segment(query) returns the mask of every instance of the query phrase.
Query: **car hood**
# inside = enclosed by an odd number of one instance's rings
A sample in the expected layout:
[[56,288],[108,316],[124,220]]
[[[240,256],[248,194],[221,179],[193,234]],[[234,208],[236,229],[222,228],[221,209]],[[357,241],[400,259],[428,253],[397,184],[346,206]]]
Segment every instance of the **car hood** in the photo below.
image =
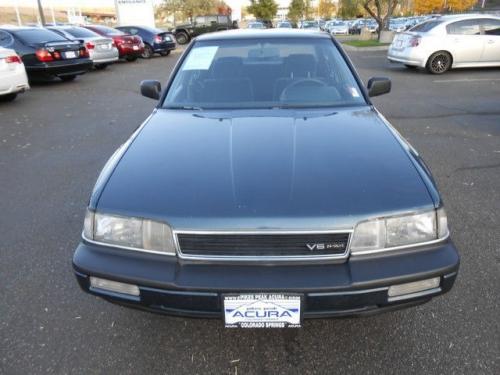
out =
[[131,143],[112,172],[98,200],[97,210],[120,214],[164,220],[175,228],[190,229],[297,229],[342,228],[351,227],[360,219],[397,212],[404,212],[434,206],[429,193],[409,154],[376,111],[368,107],[352,109],[309,111],[278,110],[258,111],[235,111],[219,113],[204,111],[157,110]]

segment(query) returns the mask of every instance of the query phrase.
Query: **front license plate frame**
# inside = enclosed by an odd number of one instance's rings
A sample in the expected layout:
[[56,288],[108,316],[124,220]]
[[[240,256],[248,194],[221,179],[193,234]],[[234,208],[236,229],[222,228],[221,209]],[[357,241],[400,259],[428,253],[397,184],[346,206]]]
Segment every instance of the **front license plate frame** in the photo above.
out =
[[235,293],[222,295],[222,301],[224,320],[224,324],[226,328],[302,328],[304,298],[302,294],[292,293],[265,293]]

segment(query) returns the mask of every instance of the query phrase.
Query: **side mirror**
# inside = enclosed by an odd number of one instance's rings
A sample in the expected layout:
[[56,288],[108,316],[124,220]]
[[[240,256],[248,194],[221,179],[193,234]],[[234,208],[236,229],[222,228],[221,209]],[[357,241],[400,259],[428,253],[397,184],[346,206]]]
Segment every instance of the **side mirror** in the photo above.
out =
[[391,90],[391,81],[389,78],[381,77],[373,77],[369,79],[367,86],[368,91],[368,95],[371,97],[382,95],[390,92]]
[[160,100],[161,88],[161,84],[159,81],[155,80],[145,80],[141,82],[140,87],[141,94],[146,97],[158,100],[159,98]]

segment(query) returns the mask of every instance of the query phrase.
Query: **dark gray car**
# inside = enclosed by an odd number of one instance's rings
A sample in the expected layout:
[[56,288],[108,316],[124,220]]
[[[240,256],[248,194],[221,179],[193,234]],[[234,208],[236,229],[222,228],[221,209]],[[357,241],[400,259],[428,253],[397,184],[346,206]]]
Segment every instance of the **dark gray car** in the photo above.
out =
[[371,314],[420,304],[451,289],[458,271],[459,257],[451,240],[442,201],[431,175],[420,156],[374,108],[369,97],[390,92],[390,80],[372,77],[366,90],[339,45],[326,33],[285,30],[275,31],[244,30],[200,36],[184,53],[163,92],[158,81],[142,82],[142,94],[160,101],[152,114],[111,158],[100,175],[89,202],[82,240],[74,255],[74,268],[82,290],[121,304],[162,313],[224,319],[226,327],[299,327],[303,318]]

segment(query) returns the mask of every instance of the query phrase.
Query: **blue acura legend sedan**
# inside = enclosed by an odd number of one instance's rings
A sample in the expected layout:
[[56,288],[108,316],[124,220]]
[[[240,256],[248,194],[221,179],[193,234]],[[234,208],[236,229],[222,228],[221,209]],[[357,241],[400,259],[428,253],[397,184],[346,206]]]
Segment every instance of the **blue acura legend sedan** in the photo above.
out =
[[203,35],[193,41],[182,55],[163,91],[158,81],[142,81],[141,94],[159,101],[154,111],[107,162],[93,190],[87,210],[82,237],[72,260],[79,286],[85,291],[115,303],[155,312],[185,316],[222,318],[226,327],[300,327],[304,319],[372,314],[417,305],[451,290],[459,268],[459,256],[449,236],[446,214],[433,178],[420,156],[371,104],[370,97],[390,92],[391,84],[388,78],[371,78],[365,87],[339,44],[327,32],[280,30],[237,30]]

